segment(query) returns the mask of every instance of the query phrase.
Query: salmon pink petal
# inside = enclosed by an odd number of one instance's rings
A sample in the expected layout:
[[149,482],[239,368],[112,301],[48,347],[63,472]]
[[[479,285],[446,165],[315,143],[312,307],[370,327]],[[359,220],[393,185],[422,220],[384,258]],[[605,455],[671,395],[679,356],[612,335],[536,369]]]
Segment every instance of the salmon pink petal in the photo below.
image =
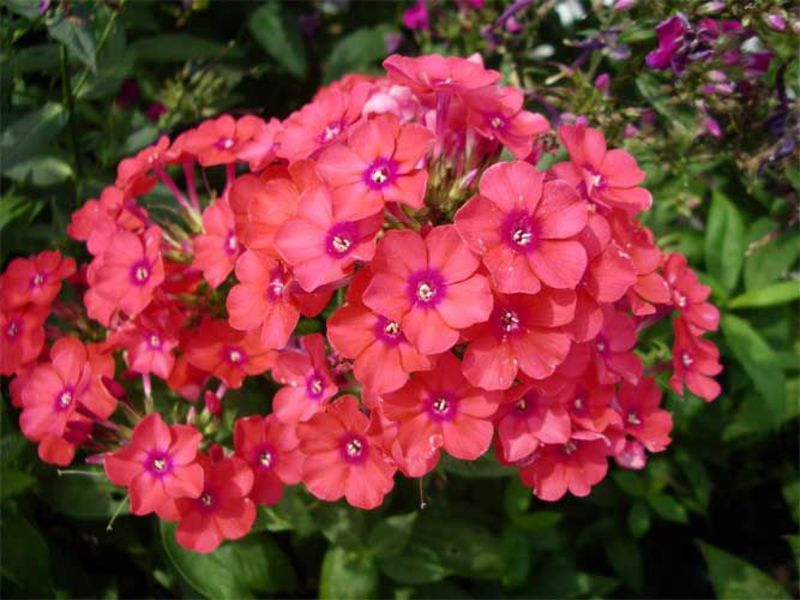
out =
[[558,289],[574,289],[583,276],[587,263],[586,251],[581,244],[575,241],[567,240],[552,241],[544,240],[539,245],[528,257],[529,264],[534,272],[545,284]]
[[490,250],[484,255],[483,260],[486,267],[491,273],[493,286],[498,292],[511,294],[516,293],[537,294],[541,288],[541,281],[530,264],[528,257],[504,245],[500,245]]
[[524,208],[531,212],[535,211],[541,199],[545,174],[528,163],[520,161],[497,163],[486,170],[480,180],[479,187],[481,195],[487,197],[503,211],[507,213],[517,208]]
[[454,225],[447,225],[433,228],[424,240],[428,250],[428,267],[435,270],[441,274],[446,284],[462,281],[474,273],[480,263],[479,259],[471,252],[467,245],[463,242]]
[[398,164],[402,172],[406,172],[416,167],[420,161],[432,147],[435,141],[435,137],[431,131],[421,125],[411,124],[406,125],[401,128],[393,158]]
[[330,184],[337,187],[342,185],[360,182],[363,180],[363,172],[369,167],[369,162],[361,157],[357,152],[347,146],[339,144],[328,147],[320,156],[317,162],[317,168],[321,176]]
[[497,205],[489,199],[479,195],[468,200],[455,214],[454,221],[459,234],[473,252],[483,255],[489,250],[498,246],[502,242],[500,233],[504,215]]
[[383,197],[388,202],[396,202],[408,205],[414,208],[422,208],[424,201],[428,178],[427,172],[423,170],[419,170],[408,174],[398,176],[393,185],[391,185],[385,188]]
[[198,553],[205,554],[209,553],[216,549],[222,542],[223,538],[217,527],[212,524],[213,517],[202,513],[198,511],[193,511],[186,516],[182,517],[176,531],[176,540],[184,547]]
[[[404,279],[409,275],[427,267],[428,261],[428,251],[425,243],[419,235],[409,230],[390,230],[386,234],[379,245],[373,260],[372,268],[374,273],[385,272],[390,272],[400,279]],[[392,316],[382,312],[387,316]]]
[[649,209],[652,204],[652,195],[647,189],[640,187],[633,187],[631,188],[609,188],[603,191],[598,194],[601,199],[611,206],[627,210],[642,211]]
[[256,518],[256,509],[254,503],[248,498],[243,498],[222,507],[214,515],[216,526],[224,539],[232,540],[236,540],[241,538],[248,534],[252,528]]
[[181,425],[173,425],[171,428],[173,436],[173,441],[169,449],[169,452],[173,462],[178,465],[187,465],[195,460],[198,446],[202,440],[202,435],[198,430],[191,426]]
[[410,310],[402,320],[401,327],[406,336],[419,352],[429,355],[438,354],[446,351],[458,342],[459,334],[457,330],[448,325],[436,309],[423,309]]
[[545,239],[562,239],[578,234],[585,226],[587,222],[587,207],[585,202],[581,200],[574,188],[566,183],[556,180],[545,184],[542,199],[536,212],[536,217],[541,237]]
[[106,474],[110,481],[116,485],[128,487],[131,482],[142,470],[142,465],[146,458],[146,454],[139,448],[133,445],[129,445],[121,448],[113,454],[107,454],[104,459],[104,469]]
[[136,427],[133,434],[132,442],[143,448],[153,449],[166,452],[172,443],[172,436],[169,428],[164,422],[159,413],[151,413],[144,418]]
[[491,444],[494,428],[491,422],[466,416],[457,416],[453,421],[444,423],[442,427],[443,443],[445,449],[451,456],[464,460],[475,460],[485,453]]
[[192,464],[177,469],[169,475],[163,478],[163,484],[166,494],[173,499],[182,498],[199,498],[203,491],[204,473],[202,467],[198,464]]
[[605,176],[609,186],[617,188],[630,188],[638,186],[644,181],[646,174],[640,170],[636,161],[631,155],[623,150],[617,149],[613,149],[606,153],[601,166],[600,170]]
[[569,351],[571,343],[567,335],[560,332],[550,332],[543,330],[531,330],[521,335],[511,338],[511,344],[519,363],[520,369],[534,379],[542,379],[552,374],[557,366],[563,362]]
[[405,281],[392,274],[382,272],[374,275],[363,296],[364,304],[376,312],[394,320],[401,320],[411,308],[411,303],[407,293],[407,286]]
[[38,455],[41,460],[46,463],[58,466],[68,466],[74,458],[76,449],[75,445],[58,436],[52,435],[45,435],[41,440],[38,447]]
[[147,472],[141,472],[131,483],[129,489],[131,512],[139,516],[146,515],[156,510],[159,505],[168,499],[162,484]]
[[348,466],[341,460],[341,454],[337,449],[327,452],[317,453],[307,457],[303,467],[303,481],[311,493],[322,500],[335,501],[344,496],[346,483],[348,478]]
[[493,336],[483,336],[470,343],[465,352],[462,367],[463,373],[472,385],[488,390],[501,390],[508,389],[513,383],[518,371],[518,364],[509,344],[504,342],[500,342]]
[[448,285],[445,296],[437,306],[435,310],[439,313],[446,324],[455,329],[462,329],[487,320],[492,312],[493,300],[489,283],[485,276],[475,275],[468,279]]

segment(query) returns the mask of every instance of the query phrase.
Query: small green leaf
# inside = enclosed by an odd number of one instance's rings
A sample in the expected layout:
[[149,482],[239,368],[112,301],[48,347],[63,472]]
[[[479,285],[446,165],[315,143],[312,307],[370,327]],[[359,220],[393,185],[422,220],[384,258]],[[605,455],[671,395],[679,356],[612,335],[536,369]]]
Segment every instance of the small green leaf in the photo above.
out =
[[376,70],[378,61],[384,58],[387,54],[385,36],[393,30],[385,26],[379,26],[370,28],[362,28],[342,38],[334,44],[324,70],[324,82],[330,82],[350,72],[367,72]]
[[744,233],[741,215],[736,208],[718,189],[713,192],[711,207],[708,218],[705,242],[705,259],[707,268],[710,274],[715,277],[728,292],[732,291],[736,286],[744,259]]
[[533,496],[531,489],[524,486],[518,478],[515,478],[510,480],[505,489],[504,502],[505,512],[512,520],[524,514],[529,510]]
[[67,114],[62,104],[50,102],[10,123],[0,134],[0,156],[2,156],[2,168],[3,172],[44,151],[52,139],[59,134],[67,122]]
[[37,479],[28,473],[23,472],[16,470],[8,470],[2,469],[2,484],[0,487],[0,501],[20,494],[36,484]]
[[419,513],[412,512],[402,515],[396,515],[383,519],[370,533],[367,540],[367,546],[377,557],[384,558],[400,554],[406,547],[413,531],[413,526]]
[[72,177],[73,173],[72,168],[69,164],[60,158],[49,156],[37,156],[16,165],[5,171],[5,175],[11,179],[20,183],[29,183],[41,187],[58,184]]
[[8,577],[29,593],[33,597],[52,597],[50,567],[50,552],[45,540],[33,525],[24,517],[15,511],[4,508],[0,525],[0,539],[2,543],[2,564],[0,564],[0,572],[4,577]]
[[301,79],[306,77],[306,57],[305,50],[296,19],[291,18],[287,11],[287,5],[273,0],[265,4],[252,13],[248,21],[248,27],[259,45],[277,62],[291,74]]
[[331,544],[349,548],[362,547],[365,529],[363,511],[358,510],[344,503],[324,503],[314,510],[314,515],[324,536]]
[[0,232],[6,229],[9,224],[14,223],[21,226],[29,225],[44,206],[44,202],[41,198],[36,200],[20,196],[7,194],[2,197],[0,204]]
[[77,18],[60,16],[55,23],[51,23],[48,27],[51,36],[65,45],[71,54],[80,60],[92,73],[96,73],[97,67],[96,46],[89,28]]
[[442,564],[438,555],[433,549],[425,546],[410,544],[401,555],[379,559],[380,570],[390,578],[398,582],[408,584],[421,584],[439,582],[452,572]]
[[796,523],[800,523],[800,482],[795,481],[783,486],[782,490],[784,498],[791,511],[792,516]]
[[502,549],[504,570],[502,576],[503,585],[508,588],[517,588],[524,584],[530,572],[530,552],[527,538],[525,534],[518,529],[511,527],[506,527],[501,538],[501,545]]
[[747,292],[733,299],[728,303],[728,307],[732,309],[745,308],[757,308],[778,305],[794,301],[800,299],[800,281],[794,280],[777,283],[763,289],[758,289]]
[[604,540],[604,547],[607,559],[616,573],[620,576],[631,589],[640,593],[644,586],[644,572],[640,548],[635,541],[620,531]]
[[271,538],[263,534],[255,534],[234,542],[226,542],[210,554],[201,554],[190,551],[179,545],[175,539],[175,524],[161,521],[162,543],[167,555],[183,578],[197,591],[210,598],[251,598],[259,595],[293,591],[296,586],[295,573],[289,560]]
[[745,287],[749,292],[765,288],[790,272],[794,264],[800,255],[800,240],[794,231],[778,234],[779,229],[777,223],[769,219],[763,218],[753,223],[748,232],[748,242],[755,246],[745,258],[743,274]]
[[520,516],[514,519],[515,526],[529,533],[539,532],[552,528],[562,520],[563,514],[553,511],[537,510],[537,511]]
[[[68,474],[53,478],[43,484],[41,497],[57,511],[74,519],[101,520],[110,518],[117,510],[126,497],[125,490],[115,486],[102,476],[102,471],[86,469],[86,475]],[[128,510],[126,505],[119,514],[127,514]]]
[[731,314],[725,314],[722,320],[721,327],[726,341],[736,359],[744,368],[764,401],[764,408],[769,414],[773,427],[777,427],[781,422],[784,412],[786,383],[784,374],[778,363],[775,353],[758,333],[752,328],[748,322]]
[[650,527],[651,520],[650,517],[650,512],[645,504],[641,502],[635,502],[632,506],[628,514],[627,521],[628,527],[634,537],[639,538],[646,534]]
[[654,494],[648,498],[649,503],[657,514],[664,519],[670,521],[684,524],[688,523],[689,519],[688,514],[684,506],[677,501],[674,497],[664,494]]
[[3,0],[2,5],[6,7],[9,11],[30,19],[35,19],[40,16],[39,8],[40,4],[40,0]]
[[709,570],[709,574],[717,597],[726,600],[749,600],[754,598],[767,599],[787,599],[791,597],[786,590],[772,578],[747,562],[720,549],[703,542],[697,542],[704,557]]
[[[161,34],[152,36],[140,38],[128,46],[128,50],[138,61],[155,63],[178,62],[213,58],[221,54],[225,47],[219,43],[196,36],[185,34]],[[227,56],[236,55],[232,49]]]
[[373,597],[377,593],[378,572],[371,556],[363,551],[350,550],[333,545],[326,553],[321,567],[319,598],[324,599],[360,599]]

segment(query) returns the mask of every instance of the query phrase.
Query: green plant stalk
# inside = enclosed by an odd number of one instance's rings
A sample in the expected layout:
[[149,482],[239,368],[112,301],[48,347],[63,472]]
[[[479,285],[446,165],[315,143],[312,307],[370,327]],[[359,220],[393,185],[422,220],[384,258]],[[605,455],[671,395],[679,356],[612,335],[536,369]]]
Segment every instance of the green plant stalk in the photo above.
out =
[[[125,6],[126,0],[121,0],[117,10],[115,10],[109,19],[101,35],[96,48],[96,55],[99,55],[105,45],[117,19],[118,16]],[[88,78],[89,72],[88,68],[84,70],[73,91],[73,95],[77,97]]]
[[62,91],[63,99],[67,106],[68,116],[69,142],[70,150],[73,156],[74,168],[75,175],[73,180],[74,206],[77,207],[81,197],[82,166],[77,144],[77,138],[74,120],[74,97],[72,91],[68,67],[68,51],[66,47],[61,45],[61,69]]

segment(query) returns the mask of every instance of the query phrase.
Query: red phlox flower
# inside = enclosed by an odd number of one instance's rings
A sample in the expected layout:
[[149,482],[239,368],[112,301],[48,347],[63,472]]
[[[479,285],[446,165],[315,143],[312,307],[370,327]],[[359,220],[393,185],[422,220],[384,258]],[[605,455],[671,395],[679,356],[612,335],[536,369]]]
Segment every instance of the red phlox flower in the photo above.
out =
[[370,429],[370,419],[358,409],[356,398],[348,395],[338,399],[323,412],[319,412],[306,422],[300,424],[297,429],[301,452],[307,456],[303,464],[302,481],[313,495],[327,501],[335,501],[343,497],[353,506],[368,510],[380,506],[385,496],[393,487],[396,464],[382,447],[380,434]]
[[175,361],[167,380],[167,384],[170,389],[185,399],[191,402],[196,402],[199,398],[202,391],[209,377],[209,373],[192,365],[187,354],[181,354]]
[[575,429],[599,433],[606,432],[609,427],[622,427],[621,415],[612,407],[616,390],[614,384],[602,384],[597,381],[597,373],[595,369],[588,369],[578,378],[564,378],[567,382],[565,392],[569,399],[567,406]]
[[441,93],[460,94],[489,86],[500,80],[501,75],[498,71],[486,69],[482,62],[453,56],[446,57],[436,54],[432,54],[413,58],[397,55],[393,55],[384,60],[383,65],[387,71],[389,80],[395,83],[409,87],[419,94]]
[[272,368],[276,358],[276,352],[265,347],[260,341],[260,332],[254,331],[246,333],[232,329],[225,320],[210,320],[203,323],[197,332],[186,345],[189,362],[195,367],[212,374],[222,380],[226,386],[236,389],[241,386],[245,377],[261,374]]
[[278,136],[279,147],[277,152],[279,157],[287,159],[291,162],[314,156],[323,148],[341,139],[346,130],[360,119],[362,108],[372,87],[370,83],[358,82],[348,91],[343,86],[332,87],[320,91],[313,101],[289,116],[283,123],[283,130]]
[[401,123],[408,123],[416,120],[421,114],[421,103],[411,89],[405,86],[392,84],[385,79],[380,81],[363,106],[362,113],[365,117],[388,113],[396,115]]
[[436,465],[442,447],[453,457],[464,460],[474,460],[484,454],[491,444],[494,430],[491,420],[499,405],[502,397],[499,392],[487,391],[474,387],[463,377],[458,359],[450,353],[439,355],[433,370],[416,373],[402,390],[383,395],[383,408],[386,416],[399,424],[396,442],[398,452],[392,452],[405,473],[412,477],[420,477]]
[[517,161],[496,164],[485,171],[479,183],[479,195],[472,198],[456,212],[455,223],[458,231],[472,250],[482,256],[483,263],[491,274],[494,288],[503,293],[537,293],[543,283],[551,287],[561,289],[574,289],[583,275],[587,265],[587,255],[582,243],[571,238],[583,230],[587,222],[587,205],[569,185],[560,181],[544,182],[545,174],[526,162]]
[[74,239],[86,242],[88,251],[94,256],[100,256],[109,245],[119,229],[139,233],[145,226],[149,219],[145,210],[138,206],[134,199],[116,187],[111,186],[104,188],[99,200],[89,200],[79,209],[72,214],[71,221],[67,228],[68,235]]
[[277,158],[277,138],[284,127],[279,119],[273,118],[266,122],[259,119],[256,125],[255,132],[251,140],[243,144],[236,152],[236,158],[241,161],[245,161],[249,163],[250,170],[254,172],[259,171],[263,169]]
[[16,258],[9,263],[0,281],[0,295],[2,304],[8,308],[20,307],[28,303],[47,308],[56,298],[61,288],[62,280],[73,275],[76,271],[75,261],[70,257],[62,258],[60,251],[46,251],[29,258]]
[[363,295],[363,303],[377,313],[399,323],[405,336],[422,354],[438,354],[451,348],[459,339],[459,331],[487,319],[491,313],[493,301],[488,279],[476,273],[480,263],[461,240],[453,225],[432,228],[424,239],[418,234],[408,230],[387,232],[379,245],[371,266],[375,275]]
[[487,322],[473,327],[465,335],[471,340],[464,355],[463,369],[465,377],[474,385],[488,390],[508,389],[513,383],[520,369],[527,375],[535,379],[542,379],[549,376],[566,357],[572,344],[566,332],[559,328],[572,320],[575,312],[576,295],[572,290],[556,290],[545,288],[535,295],[518,294],[512,295],[495,294],[493,310]]
[[636,324],[633,318],[606,304],[603,308],[603,327],[593,343],[589,342],[593,355],[593,362],[596,369],[598,382],[605,384],[616,382],[623,378],[635,384],[642,375],[643,367],[640,359],[632,352],[637,340]]
[[524,94],[516,87],[488,87],[473,92],[466,97],[468,112],[467,122],[481,135],[490,139],[495,139],[507,147],[514,157],[521,160],[526,158],[532,152],[534,137],[549,132],[550,124],[542,115],[523,110]]
[[135,156],[122,159],[117,168],[117,178],[115,184],[120,190],[130,189],[141,179],[153,178],[153,170],[163,165],[170,151],[170,139],[166,136],[161,136],[156,143],[141,150]]
[[282,424],[274,415],[262,416],[255,415],[238,419],[235,424],[234,433],[234,443],[236,454],[250,465],[254,474],[254,483],[250,496],[256,504],[267,505],[277,504],[282,498],[284,484],[297,484],[301,479],[302,466],[305,456],[298,451],[299,442],[294,426]]
[[720,314],[718,309],[708,301],[711,291],[709,287],[701,284],[696,274],[688,268],[686,258],[679,254],[672,254],[667,257],[664,267],[664,275],[671,288],[673,304],[685,320],[693,334],[699,335],[705,331],[715,331],[719,325]]
[[294,423],[307,420],[324,408],[325,403],[339,391],[327,363],[323,336],[319,334],[312,334],[300,338],[302,350],[288,350],[279,354],[273,370],[273,378],[279,383],[285,386],[276,393],[273,399],[273,409],[277,418],[285,423]]
[[622,418],[622,423],[626,434],[636,439],[650,452],[661,452],[671,443],[670,435],[673,425],[672,417],[670,413],[660,408],[662,393],[653,379],[644,376],[637,385],[627,382],[623,382],[616,397],[616,401]]
[[647,456],[643,445],[635,439],[628,438],[615,449],[614,456],[615,460],[619,466],[625,469],[636,470],[641,470],[646,466]]
[[608,469],[607,457],[609,453],[609,442],[598,434],[578,431],[574,433],[571,439],[563,444],[543,445],[538,448],[529,464],[521,468],[519,474],[523,483],[532,488],[533,493],[541,500],[556,501],[563,497],[567,491],[576,496],[583,497],[590,493],[591,487],[604,479]]
[[186,548],[202,554],[212,552],[225,540],[234,540],[242,538],[251,530],[256,518],[256,507],[249,495],[253,486],[254,478],[253,472],[246,462],[237,457],[228,457],[220,456],[215,459],[204,455],[198,455],[197,462],[204,472],[202,493],[196,498],[182,498],[176,501],[179,517],[179,521],[175,536],[179,544]]
[[721,392],[721,386],[712,378],[721,372],[722,367],[719,361],[719,350],[713,343],[693,334],[691,327],[684,318],[678,317],[673,321],[674,339],[672,354],[674,371],[669,382],[670,387],[679,395],[683,395],[684,384],[693,393],[708,401],[715,399]]
[[222,199],[218,199],[205,209],[202,216],[204,233],[195,237],[193,241],[195,255],[192,266],[202,271],[207,282],[214,288],[223,283],[233,269],[237,257],[240,251],[240,245],[236,235],[234,214],[227,202]]
[[423,206],[427,180],[427,172],[420,164],[433,145],[434,136],[427,128],[416,124],[400,125],[398,118],[392,113],[378,116],[350,129],[347,136],[347,144],[336,144],[327,148],[318,158],[318,171],[331,186],[334,204],[339,212],[345,211],[355,216],[366,217],[382,212],[385,202],[399,202],[418,209]]
[[354,204],[337,204],[333,202],[329,188],[318,186],[302,193],[296,215],[284,223],[275,234],[275,244],[280,255],[292,268],[293,276],[305,291],[312,292],[326,284],[338,282],[352,271],[355,261],[370,261],[375,253],[375,236],[381,226],[383,218],[382,213],[361,219],[361,213],[353,213]]
[[582,189],[591,200],[612,208],[619,208],[632,214],[647,209],[652,205],[652,197],[649,191],[640,186],[647,175],[638,167],[635,159],[628,153],[619,149],[607,150],[605,137],[599,130],[579,125],[562,125],[558,130],[559,137],[569,153],[570,162],[562,162],[553,166],[553,170],[557,177],[561,178]]
[[183,145],[184,150],[195,154],[200,164],[204,167],[234,163],[237,157],[237,153],[256,135],[262,120],[256,117],[248,115],[237,120],[226,114],[212,120],[207,120],[200,124],[197,128],[187,132]]
[[4,297],[0,303],[0,367],[0,375],[12,375],[23,370],[38,357],[44,346],[45,339],[44,322],[48,315],[48,309],[29,305],[23,308],[9,309],[4,306]]
[[172,305],[166,304],[160,306],[151,306],[134,321],[126,322],[117,332],[113,339],[125,348],[127,365],[131,371],[144,374],[151,373],[165,380],[169,378],[175,362],[175,351],[180,341],[176,333],[182,325],[183,317]]
[[202,467],[195,461],[202,434],[193,427],[185,425],[166,425],[159,413],[151,413],[139,422],[134,429],[130,443],[105,456],[104,467],[107,476],[114,484],[128,488],[132,513],[140,516],[156,512],[161,519],[172,521],[179,519],[175,500],[182,498],[198,498],[202,492],[204,475]]

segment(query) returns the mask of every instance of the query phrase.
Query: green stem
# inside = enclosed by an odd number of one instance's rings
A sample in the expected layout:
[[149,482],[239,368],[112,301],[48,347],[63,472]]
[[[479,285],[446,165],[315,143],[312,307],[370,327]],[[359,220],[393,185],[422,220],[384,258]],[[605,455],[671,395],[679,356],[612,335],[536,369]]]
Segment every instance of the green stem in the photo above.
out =
[[[109,19],[103,31],[96,47],[95,54],[99,55],[107,41],[113,28],[118,16],[124,7],[126,0],[121,0],[117,10],[115,10]],[[89,74],[89,70],[88,68],[84,70],[73,91],[73,95],[77,97],[88,78]]]
[[75,175],[73,180],[74,204],[76,208],[80,201],[81,195],[82,166],[77,143],[77,136],[75,128],[74,111],[74,97],[71,86],[68,63],[68,51],[66,47],[61,45],[61,69],[62,93],[64,101],[67,106],[68,114],[69,142],[70,150],[73,156]]

